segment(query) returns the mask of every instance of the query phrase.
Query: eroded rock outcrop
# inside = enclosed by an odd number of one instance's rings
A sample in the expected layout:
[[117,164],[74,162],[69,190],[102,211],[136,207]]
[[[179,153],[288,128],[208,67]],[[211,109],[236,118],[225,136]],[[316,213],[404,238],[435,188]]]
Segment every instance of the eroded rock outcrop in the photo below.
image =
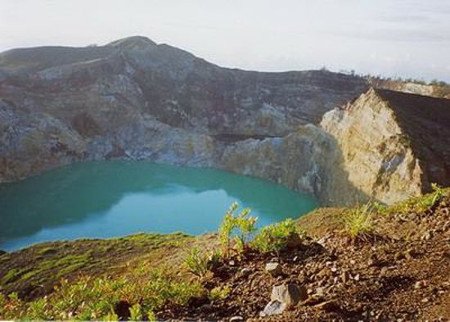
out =
[[[369,197],[389,204],[429,190],[432,182],[446,186],[450,184],[450,128],[450,100],[434,98],[379,89],[371,89],[366,93],[342,108],[337,108],[325,114],[321,124],[322,128],[334,137],[342,157],[339,167],[345,173],[343,179],[335,175],[331,183],[340,187],[331,187],[331,200],[361,201]],[[357,194],[348,194],[344,188],[349,185]]]
[[335,150],[336,146],[332,137],[316,126],[309,124],[298,128],[297,130],[282,138],[267,138],[263,140],[246,140],[227,147],[224,151],[221,160],[221,166],[228,171],[269,179],[294,189],[312,194],[324,201],[328,199],[330,181],[329,172],[337,163],[338,154]]

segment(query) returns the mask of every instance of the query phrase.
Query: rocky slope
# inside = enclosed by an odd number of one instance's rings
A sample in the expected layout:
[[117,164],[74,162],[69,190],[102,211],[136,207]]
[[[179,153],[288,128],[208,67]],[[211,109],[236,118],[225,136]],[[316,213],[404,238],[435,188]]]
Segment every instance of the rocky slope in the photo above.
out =
[[[448,152],[421,161],[421,166],[434,173],[429,179],[419,180],[421,170],[412,167],[417,147],[408,148],[401,143],[403,129],[392,116],[387,124],[382,124],[390,111],[371,114],[374,119],[366,120],[372,104],[378,105],[378,99],[370,92],[356,102],[363,107],[361,113],[348,117],[338,108],[320,122],[325,113],[351,100],[368,90],[368,81],[360,77],[322,71],[264,73],[221,68],[174,47],[155,43],[145,37],[130,37],[103,46],[78,48],[62,47],[45,47],[11,50],[0,54],[0,182],[17,180],[54,167],[77,161],[117,158],[142,159],[181,165],[219,168],[275,181],[296,190],[312,193],[325,204],[348,203],[372,197],[389,203],[427,189],[430,182],[446,182],[439,179],[448,169]],[[350,125],[351,120],[369,122],[371,130],[366,139],[357,134],[361,129]],[[420,101],[412,112],[428,121],[431,113],[418,113],[432,103]],[[383,144],[384,140],[398,140],[387,144],[385,152],[372,152],[372,147]],[[349,155],[351,149],[364,151],[355,158]],[[383,128],[383,137],[377,137],[377,126]],[[371,176],[363,180],[363,174],[369,168]],[[402,165],[385,165],[391,161]],[[411,183],[401,183],[407,178]]]
[[204,284],[210,289],[227,286],[231,289],[226,299],[193,304],[181,307],[168,305],[160,313],[163,318],[176,318],[226,320],[235,315],[246,321],[260,320],[265,321],[345,321],[440,320],[444,321],[450,317],[448,305],[450,281],[449,262],[449,196],[446,196],[429,209],[410,208],[402,206],[372,216],[374,231],[360,239],[352,239],[345,235],[342,219],[345,215],[346,209],[323,209],[303,217],[299,221],[301,227],[314,237],[305,239],[301,245],[287,249],[276,255],[251,252],[224,262],[212,272],[213,277]]
[[79,48],[47,47],[11,50],[0,54],[0,143],[0,181],[13,181],[55,166],[81,160],[122,157],[201,166],[229,167],[238,172],[246,171],[232,166],[232,160],[222,166],[221,159],[223,152],[229,160],[233,150],[240,150],[239,142],[283,137],[296,130],[299,126],[309,123],[317,124],[325,112],[359,94],[367,88],[365,81],[357,77],[321,71],[274,73],[262,73],[220,68],[181,50],[163,44],[159,45],[144,37],[130,37],[104,46]]

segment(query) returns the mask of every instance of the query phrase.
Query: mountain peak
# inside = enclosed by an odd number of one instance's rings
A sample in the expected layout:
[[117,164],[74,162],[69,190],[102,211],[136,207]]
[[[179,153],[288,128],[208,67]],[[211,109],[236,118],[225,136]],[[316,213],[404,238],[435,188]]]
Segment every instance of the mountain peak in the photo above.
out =
[[157,44],[148,38],[143,36],[130,36],[132,37],[128,37],[121,39],[117,40],[107,44],[106,46],[119,47],[117,48],[128,49],[145,49],[151,47],[158,45]]

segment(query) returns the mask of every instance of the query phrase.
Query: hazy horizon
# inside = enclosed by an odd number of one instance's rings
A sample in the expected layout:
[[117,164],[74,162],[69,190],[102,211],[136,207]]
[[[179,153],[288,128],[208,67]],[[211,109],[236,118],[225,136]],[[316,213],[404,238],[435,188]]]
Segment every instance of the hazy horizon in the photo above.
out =
[[333,71],[354,70],[358,73],[395,77],[422,79],[428,81],[434,79],[450,81],[450,2],[431,0],[426,3],[416,0],[382,0],[378,1],[362,0],[324,0],[320,1],[290,0],[279,1],[275,4],[267,0],[249,0],[244,2],[235,0],[223,1],[186,0],[182,2],[149,0],[120,1],[106,0],[91,1],[19,0],[0,0],[0,51],[16,48],[52,45],[73,46],[102,45],[114,40],[130,36],[139,35],[147,37],[158,43],[165,43],[183,49],[220,66],[263,71],[279,71],[327,68]]

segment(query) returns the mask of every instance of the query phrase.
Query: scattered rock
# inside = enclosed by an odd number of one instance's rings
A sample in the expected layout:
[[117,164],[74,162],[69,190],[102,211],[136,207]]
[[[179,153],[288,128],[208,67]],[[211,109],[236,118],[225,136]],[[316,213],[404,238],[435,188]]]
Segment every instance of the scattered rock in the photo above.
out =
[[414,288],[416,289],[420,289],[425,287],[427,283],[426,282],[426,281],[421,280],[423,281],[418,281],[414,284]]
[[245,277],[251,274],[252,270],[253,269],[247,268],[243,268],[240,272],[241,276]]
[[282,274],[282,268],[280,264],[275,262],[271,262],[266,264],[265,269],[266,272],[273,276],[278,276]]
[[276,300],[271,300],[266,306],[262,312],[260,312],[260,316],[263,317],[267,316],[278,315],[283,313],[287,307],[287,304]]
[[239,316],[235,316],[231,317],[229,321],[232,322],[242,321],[244,320],[243,317]]
[[319,243],[320,245],[325,247],[326,245],[327,239],[328,241],[329,236],[325,236],[323,237],[318,240],[317,241],[318,245]]
[[380,273],[379,275],[381,276],[385,276],[387,274],[388,270],[388,269],[387,267],[383,267],[382,269],[381,267]]
[[319,297],[323,297],[325,294],[325,288],[323,287],[318,287],[317,289],[316,287],[316,291],[315,295]]
[[318,278],[322,278],[330,275],[330,271],[329,269],[325,267],[326,268],[324,268],[317,273],[316,275]]
[[421,239],[424,240],[430,240],[432,237],[432,233],[431,231],[427,231],[422,237]]
[[407,260],[410,260],[414,258],[416,254],[413,249],[407,249],[409,250],[405,251],[404,255]]
[[288,307],[295,306],[299,301],[303,301],[307,299],[307,289],[303,286],[299,286],[295,284],[282,284],[284,285],[274,286],[272,290],[271,299],[273,301],[279,301],[286,304]]

